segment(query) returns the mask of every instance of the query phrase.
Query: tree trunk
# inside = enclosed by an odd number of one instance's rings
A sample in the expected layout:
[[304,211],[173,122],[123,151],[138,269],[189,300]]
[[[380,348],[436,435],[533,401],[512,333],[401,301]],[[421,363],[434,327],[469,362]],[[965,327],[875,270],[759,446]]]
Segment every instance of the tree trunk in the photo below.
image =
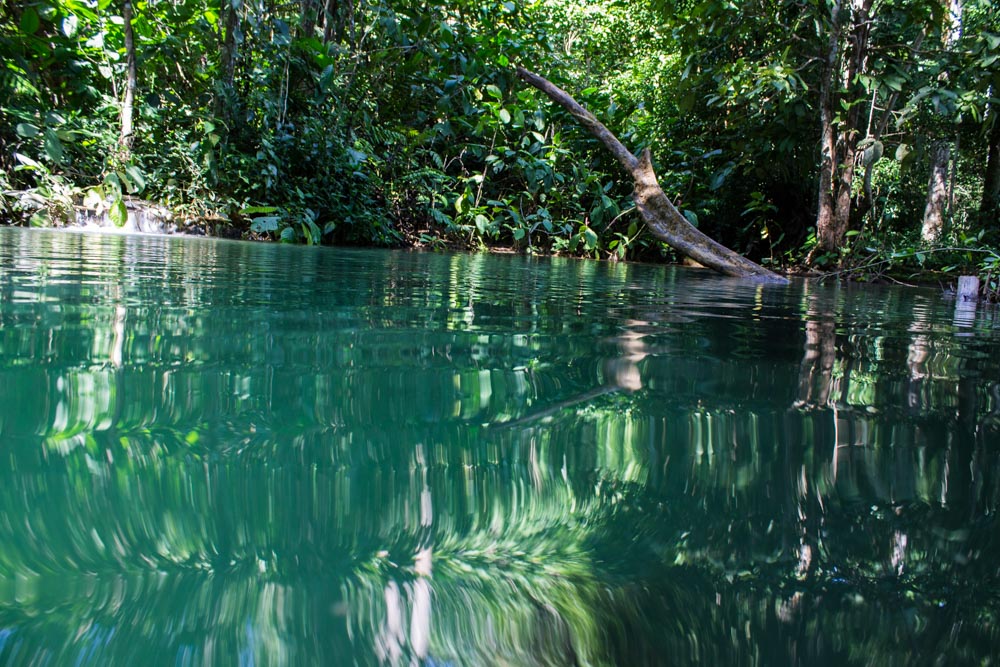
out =
[[[857,147],[861,130],[860,125],[860,117],[861,105],[849,96],[851,104],[846,117],[846,121],[838,139],[838,160],[836,186],[836,207],[831,231],[831,235],[835,237],[837,250],[842,245],[844,237],[849,227],[853,203],[852,191],[857,159]],[[855,82],[858,74],[863,71],[867,57],[870,29],[869,12],[874,0],[862,0],[856,3],[851,16],[852,26],[850,40],[852,47],[844,78],[844,87],[848,91],[857,86]]]
[[[932,243],[938,240],[944,229],[949,200],[949,182],[948,175],[951,153],[949,143],[942,140],[934,146],[924,215],[922,224],[921,237],[926,243]],[[946,49],[952,48],[961,36],[962,6],[960,0],[949,0],[948,24],[945,31],[944,44]],[[938,78],[945,84],[949,82],[949,73],[945,69]]]
[[337,38],[337,28],[338,22],[336,18],[336,5],[333,0],[325,0],[323,12],[323,43],[327,44]]
[[[849,0],[851,30],[850,39],[851,48],[844,72],[840,67],[841,13],[844,8],[841,0],[836,0],[831,9],[831,32],[824,64],[820,90],[820,104],[822,151],[820,179],[819,208],[817,218],[817,245],[807,261],[824,252],[834,252],[840,249],[849,226],[853,203],[852,192],[856,161],[861,106],[849,91],[857,87],[856,78],[863,71],[868,52],[870,29],[869,15],[874,0]],[[834,85],[842,79],[850,104],[845,118],[839,129],[834,122],[835,102]]]
[[[948,209],[949,194],[948,183],[948,164],[951,160],[951,149],[947,141],[939,141],[934,147],[931,157],[931,175],[927,185],[927,204],[924,208],[924,220],[920,230],[920,236],[926,243],[935,243],[944,231],[945,220]],[[962,34],[962,0],[951,0],[948,4],[948,24],[945,28],[944,47],[949,50],[955,46]],[[947,69],[941,73],[939,80],[947,85],[950,78]]]
[[833,191],[833,178],[836,168],[836,144],[833,120],[834,115],[833,100],[833,84],[840,52],[840,31],[839,27],[841,0],[835,0],[831,10],[831,31],[822,71],[819,94],[819,100],[821,131],[821,158],[819,176],[817,224],[817,246],[807,261],[811,262],[815,254],[838,249],[841,237],[836,232],[834,216],[835,206]]
[[950,146],[946,143],[939,143],[934,149],[926,203],[921,233],[922,238],[925,242],[932,243],[938,239],[944,229],[945,213],[948,197],[948,169],[950,158]]
[[132,0],[124,0],[123,7],[124,35],[124,41],[126,56],[127,78],[121,114],[121,131],[119,143],[126,153],[131,149],[134,136],[134,126],[133,122],[134,110],[134,103],[137,84],[137,71],[136,56],[132,23],[133,15]]
[[304,38],[308,38],[312,37],[321,13],[322,9],[320,5],[320,0],[301,0],[300,36]]
[[239,10],[242,5],[241,0],[224,0],[223,5],[223,20],[224,24],[220,52],[220,61],[222,76],[220,89],[217,93],[214,106],[216,115],[228,121],[232,115],[234,104],[234,86],[239,26]]
[[518,66],[517,71],[519,77],[568,110],[576,120],[605,146],[632,177],[635,184],[634,198],[637,206],[651,232],[680,253],[723,274],[765,282],[788,282],[784,278],[758,265],[716,242],[691,225],[663,193],[652,167],[649,149],[644,150],[640,158],[634,155],[592,114],[577,103],[570,95],[539,75]]
[[993,125],[989,134],[987,162],[983,188],[983,192],[979,210],[981,219],[980,224],[984,226],[997,225],[1000,221],[1000,105],[995,105],[990,108]]

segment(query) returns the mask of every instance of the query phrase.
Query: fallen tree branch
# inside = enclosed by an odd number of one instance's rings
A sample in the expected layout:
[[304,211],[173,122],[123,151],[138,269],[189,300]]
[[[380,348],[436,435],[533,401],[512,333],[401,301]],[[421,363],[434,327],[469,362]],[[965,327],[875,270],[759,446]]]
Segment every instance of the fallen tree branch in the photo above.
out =
[[567,93],[539,75],[518,66],[517,74],[523,80],[545,94],[572,114],[576,120],[605,146],[632,177],[635,184],[634,200],[648,227],[654,235],[682,254],[707,267],[726,275],[762,282],[787,283],[787,279],[774,273],[736,253],[715,241],[690,224],[670,201],[660,187],[652,167],[650,150],[646,148],[638,158],[628,150],[606,126]]

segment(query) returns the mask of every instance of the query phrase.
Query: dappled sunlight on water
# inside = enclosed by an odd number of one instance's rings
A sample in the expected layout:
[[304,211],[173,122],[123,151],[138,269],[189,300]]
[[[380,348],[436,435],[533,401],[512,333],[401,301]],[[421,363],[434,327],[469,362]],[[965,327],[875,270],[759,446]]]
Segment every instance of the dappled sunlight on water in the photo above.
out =
[[999,642],[995,518],[1000,498],[1000,326],[992,309],[960,314],[934,291],[795,283],[789,287],[749,285],[700,271],[568,260],[320,249],[176,239],[92,236],[3,229],[0,236],[0,658],[3,664],[470,664],[903,663],[912,654],[978,662]]

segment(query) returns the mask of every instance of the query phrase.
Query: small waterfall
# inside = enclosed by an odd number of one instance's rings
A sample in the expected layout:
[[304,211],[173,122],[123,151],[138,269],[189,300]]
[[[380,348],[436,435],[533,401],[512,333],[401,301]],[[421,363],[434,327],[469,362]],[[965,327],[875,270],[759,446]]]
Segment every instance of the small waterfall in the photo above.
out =
[[171,234],[180,232],[191,233],[197,233],[199,229],[188,229],[178,225],[170,211],[152,202],[135,199],[124,199],[127,212],[127,219],[124,225],[120,227],[116,226],[110,219],[108,212],[109,206],[100,210],[76,206],[75,220],[70,226],[80,227],[92,229],[97,228],[127,232],[135,232],[155,234]]

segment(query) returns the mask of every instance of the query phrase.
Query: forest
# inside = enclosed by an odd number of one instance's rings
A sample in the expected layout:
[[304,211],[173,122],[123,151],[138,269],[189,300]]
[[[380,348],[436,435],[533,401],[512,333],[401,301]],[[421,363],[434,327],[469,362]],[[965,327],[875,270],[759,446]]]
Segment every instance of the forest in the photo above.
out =
[[947,281],[961,273],[979,274],[986,295],[997,295],[1000,270],[1000,9],[990,0],[562,0],[489,2],[388,0],[45,0],[8,2],[0,7],[0,219],[11,224],[60,227],[88,208],[123,224],[131,198],[155,202],[183,221],[218,234],[296,243],[513,250],[628,260],[678,261],[678,254],[649,232],[632,199],[632,186],[610,154],[565,111],[517,77],[517,65],[539,72],[571,94],[637,154],[648,147],[664,191],[691,225],[749,258],[777,271],[802,268],[861,279]]

